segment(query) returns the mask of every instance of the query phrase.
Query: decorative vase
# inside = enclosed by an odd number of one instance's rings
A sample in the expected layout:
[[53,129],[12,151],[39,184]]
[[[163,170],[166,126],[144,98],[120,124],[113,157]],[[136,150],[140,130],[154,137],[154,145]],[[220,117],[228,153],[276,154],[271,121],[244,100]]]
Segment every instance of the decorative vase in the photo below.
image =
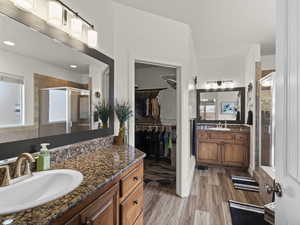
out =
[[106,129],[107,127],[108,129],[108,122],[107,121],[105,122],[101,122],[103,123],[102,128]]
[[119,133],[118,136],[115,137],[115,144],[118,145],[122,145],[124,144],[125,130],[125,123],[120,123]]

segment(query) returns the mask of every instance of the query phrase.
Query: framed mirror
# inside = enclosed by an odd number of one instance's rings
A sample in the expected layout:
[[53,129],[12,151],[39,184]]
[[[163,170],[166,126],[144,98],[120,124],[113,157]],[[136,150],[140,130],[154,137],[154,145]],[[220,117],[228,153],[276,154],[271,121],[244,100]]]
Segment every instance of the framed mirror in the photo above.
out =
[[114,93],[114,60],[62,31],[50,25],[35,15],[17,8],[9,1],[0,1],[0,8],[0,101],[1,114],[0,119],[0,160],[16,156],[22,152],[34,152],[39,150],[40,143],[47,142],[51,143],[51,148],[113,134],[114,113],[111,112],[106,122],[101,120],[97,111],[96,106],[102,103],[113,105]]
[[239,124],[244,124],[245,120],[245,88],[241,87],[240,88],[222,89],[197,89],[197,116],[198,122],[203,123],[214,123],[222,121],[230,123]]

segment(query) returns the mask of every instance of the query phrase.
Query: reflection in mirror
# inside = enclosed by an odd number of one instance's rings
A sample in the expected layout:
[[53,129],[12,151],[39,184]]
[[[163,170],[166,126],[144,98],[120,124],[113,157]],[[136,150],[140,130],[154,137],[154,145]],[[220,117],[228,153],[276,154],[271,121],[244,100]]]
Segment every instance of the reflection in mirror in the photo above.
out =
[[0,105],[1,109],[0,126],[0,143],[71,133],[102,128],[102,123],[95,111],[95,105],[103,101],[109,102],[109,82],[110,70],[108,65],[89,56],[77,51],[49,38],[34,30],[5,16],[0,16]]
[[274,166],[274,148],[272,144],[272,141],[274,133],[273,129],[272,119],[274,111],[274,106],[273,83],[273,78],[272,78],[274,73],[272,73],[260,80],[260,92],[259,96],[260,100],[260,113],[259,117],[260,125],[260,149],[261,155],[260,159],[261,161],[261,165],[266,166]]
[[198,104],[200,115],[200,120],[224,120],[228,121],[241,120],[241,95],[240,91],[218,91],[214,92],[208,92],[200,93],[200,104]]

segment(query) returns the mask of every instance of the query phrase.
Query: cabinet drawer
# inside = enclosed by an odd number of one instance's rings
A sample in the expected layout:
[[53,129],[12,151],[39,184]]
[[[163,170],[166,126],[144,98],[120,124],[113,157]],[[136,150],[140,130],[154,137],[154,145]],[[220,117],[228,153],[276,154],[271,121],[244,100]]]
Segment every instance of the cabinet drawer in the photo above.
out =
[[221,132],[210,132],[209,134],[209,138],[211,139],[215,139],[221,141],[219,140],[229,141],[233,141],[234,137],[235,136],[231,133]]
[[123,203],[121,203],[121,225],[133,225],[136,220],[137,220],[138,216],[142,214],[144,204],[143,189],[143,183],[140,183],[137,188],[133,191]]
[[143,213],[141,213],[141,214],[136,221],[134,225],[144,225],[143,217]]
[[208,138],[208,133],[205,131],[198,131],[198,140],[203,141],[203,140],[207,140],[209,137]]
[[237,134],[235,136],[235,143],[240,144],[248,144],[249,139],[248,136],[249,135]]
[[143,182],[143,164],[140,164],[140,165],[124,177],[121,180],[121,193],[120,191],[121,200],[123,200],[129,195],[132,190],[136,188],[136,186]]

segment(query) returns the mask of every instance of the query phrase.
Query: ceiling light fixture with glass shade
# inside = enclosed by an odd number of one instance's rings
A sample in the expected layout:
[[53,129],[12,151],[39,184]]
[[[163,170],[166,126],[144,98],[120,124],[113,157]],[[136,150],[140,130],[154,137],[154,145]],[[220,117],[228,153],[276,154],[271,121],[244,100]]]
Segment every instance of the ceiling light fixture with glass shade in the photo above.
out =
[[34,5],[34,0],[13,0],[13,1],[16,7],[17,6],[19,8],[24,9],[22,10],[26,10],[28,11],[33,9]]

